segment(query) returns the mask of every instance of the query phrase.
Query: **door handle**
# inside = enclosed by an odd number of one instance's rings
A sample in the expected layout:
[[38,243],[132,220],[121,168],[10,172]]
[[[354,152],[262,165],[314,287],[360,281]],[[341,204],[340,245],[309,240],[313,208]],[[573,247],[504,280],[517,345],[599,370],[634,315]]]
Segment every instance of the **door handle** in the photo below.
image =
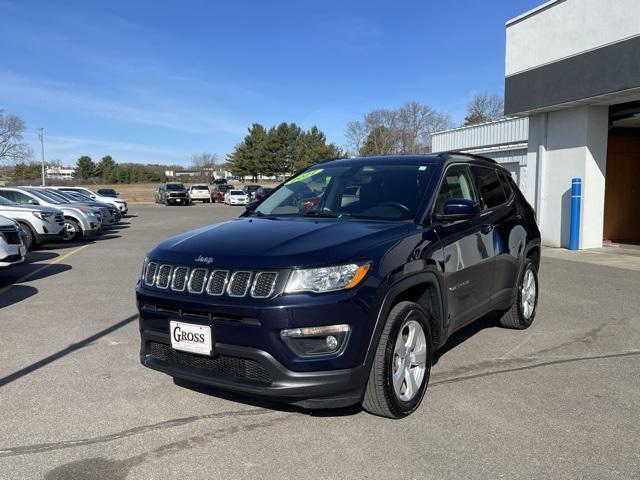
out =
[[483,224],[481,227],[481,231],[483,234],[487,234],[491,232],[493,229],[493,225],[489,224]]

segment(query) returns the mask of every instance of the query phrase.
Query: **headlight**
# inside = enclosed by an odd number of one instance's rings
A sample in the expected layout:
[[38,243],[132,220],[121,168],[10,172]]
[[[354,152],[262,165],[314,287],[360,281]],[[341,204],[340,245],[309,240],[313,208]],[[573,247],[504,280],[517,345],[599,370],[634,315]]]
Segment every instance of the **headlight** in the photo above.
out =
[[358,264],[351,264],[327,267],[294,270],[289,278],[284,293],[305,292],[303,291],[318,293],[330,292],[339,290],[352,288],[359,284],[366,275],[370,268],[370,263],[360,265]]
[[33,210],[32,215],[39,219],[44,221],[48,221],[48,219],[54,215],[53,213],[49,212],[44,212],[34,211]]

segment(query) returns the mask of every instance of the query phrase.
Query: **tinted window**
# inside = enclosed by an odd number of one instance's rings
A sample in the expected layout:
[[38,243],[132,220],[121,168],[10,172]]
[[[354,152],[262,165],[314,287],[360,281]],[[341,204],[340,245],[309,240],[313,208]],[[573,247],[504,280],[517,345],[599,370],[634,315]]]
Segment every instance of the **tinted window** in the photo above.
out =
[[468,200],[478,201],[473,186],[470,173],[468,167],[464,165],[455,165],[448,168],[443,179],[436,201],[434,212],[442,214],[443,212],[444,203],[449,199],[460,198]]
[[27,204],[32,198],[27,195],[20,192],[12,191],[0,191],[0,194],[9,200],[14,202],[18,204]]
[[12,205],[15,203],[5,198],[5,196],[0,195],[0,205]]
[[506,202],[506,196],[496,170],[489,168],[471,166],[476,178],[478,190],[486,208],[492,208]]
[[167,189],[165,190],[176,191],[181,191],[185,190],[185,188],[183,184],[167,184],[165,188]]
[[289,180],[257,207],[256,213],[267,215],[313,216],[365,218],[387,220],[408,220],[413,218],[423,198],[432,170],[430,165],[396,163],[382,164],[377,162],[344,164],[340,162],[328,166],[318,165],[310,168]]
[[500,180],[502,181],[502,185],[506,194],[507,198],[511,198],[514,192],[513,187],[511,181],[511,176],[505,172],[499,171]]

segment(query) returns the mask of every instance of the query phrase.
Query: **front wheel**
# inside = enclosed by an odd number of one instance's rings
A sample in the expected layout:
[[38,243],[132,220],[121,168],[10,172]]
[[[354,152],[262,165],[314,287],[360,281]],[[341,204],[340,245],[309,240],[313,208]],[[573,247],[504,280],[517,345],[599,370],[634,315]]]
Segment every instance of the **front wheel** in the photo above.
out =
[[34,239],[35,237],[33,232],[29,226],[25,224],[21,223],[20,224],[23,229],[24,229],[27,234],[26,238],[24,240],[24,245],[27,250],[27,251],[31,250],[33,245],[34,245]]
[[506,328],[519,329],[526,329],[532,324],[536,313],[538,297],[538,283],[537,270],[531,259],[526,259],[518,282],[516,299],[510,309],[503,313],[499,321],[501,325]]
[[370,413],[384,417],[397,419],[407,416],[417,409],[424,397],[429,379],[433,355],[432,334],[427,314],[417,303],[403,301],[394,306],[387,318],[376,352],[362,403],[363,408]]
[[71,219],[65,218],[64,220],[64,224],[62,240],[65,242],[71,242],[79,240],[82,236],[82,230],[80,226],[76,221]]

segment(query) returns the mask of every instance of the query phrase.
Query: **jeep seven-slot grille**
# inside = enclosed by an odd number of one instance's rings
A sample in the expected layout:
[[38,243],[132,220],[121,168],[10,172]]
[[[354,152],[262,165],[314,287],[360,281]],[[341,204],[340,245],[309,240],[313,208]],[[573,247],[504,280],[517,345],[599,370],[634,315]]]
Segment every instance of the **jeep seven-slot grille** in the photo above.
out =
[[272,383],[272,377],[260,362],[250,359],[226,355],[218,355],[211,357],[197,355],[172,349],[169,345],[152,341],[147,342],[146,353],[153,358],[175,365],[201,369],[232,379],[239,379],[263,385],[268,385]]
[[175,266],[153,262],[148,262],[142,277],[144,285],[164,290],[168,289],[179,292],[186,291],[193,294],[203,294],[213,296],[224,296],[239,298],[249,296],[256,298],[269,298],[275,293],[278,277],[278,272],[274,272],[241,270],[233,271],[218,269],[210,269],[199,267],[191,269],[185,266]]

